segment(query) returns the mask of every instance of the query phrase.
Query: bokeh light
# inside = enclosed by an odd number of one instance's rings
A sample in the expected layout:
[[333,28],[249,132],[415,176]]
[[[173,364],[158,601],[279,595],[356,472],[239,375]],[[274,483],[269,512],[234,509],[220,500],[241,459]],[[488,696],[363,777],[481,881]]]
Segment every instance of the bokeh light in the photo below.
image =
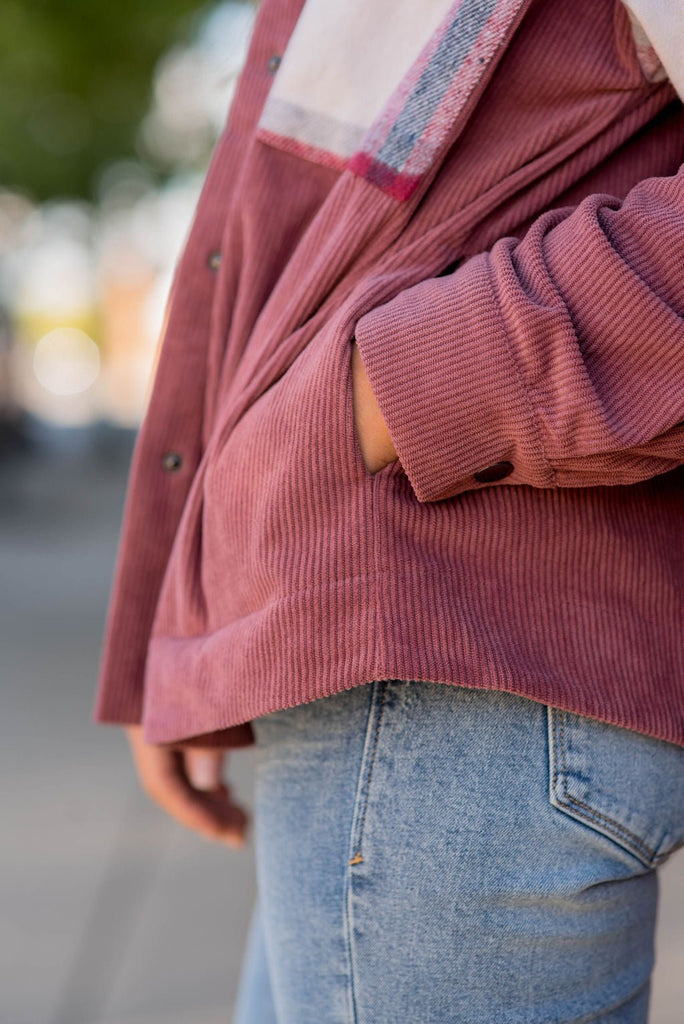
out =
[[[225,121],[254,22],[254,5],[246,0],[223,0],[194,17],[190,39],[173,44],[158,60],[151,85],[148,111],[139,124],[137,153],[100,165],[94,178],[91,199],[59,197],[38,204],[16,191],[0,190],[0,317],[5,325],[0,346],[0,410],[19,408],[50,425],[84,425],[103,420],[117,427],[137,427],[149,398],[166,302],[175,264],[188,232],[211,152]],[[90,132],[88,107],[65,91],[46,92],[31,110],[25,130],[53,159],[78,150],[82,134]]]
[[97,345],[85,332],[75,328],[56,328],[40,338],[35,347],[33,358],[33,367],[37,380],[48,391],[55,395],[67,396],[79,394],[92,386],[100,371],[100,357]]

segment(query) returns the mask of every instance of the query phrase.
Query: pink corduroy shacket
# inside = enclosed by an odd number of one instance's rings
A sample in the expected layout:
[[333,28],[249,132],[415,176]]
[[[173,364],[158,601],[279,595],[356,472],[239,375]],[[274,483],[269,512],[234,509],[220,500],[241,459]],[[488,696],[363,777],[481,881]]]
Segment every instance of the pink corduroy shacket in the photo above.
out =
[[[684,113],[670,81],[647,66],[625,7],[614,0],[481,0],[448,5],[411,67],[365,128],[327,114],[309,118],[296,106],[297,68],[287,57],[302,0],[263,0],[226,129],[216,149],[172,288],[154,385],[133,458],[94,713],[97,722],[143,723],[146,740],[238,746],[252,742],[250,719],[373,680],[395,678],[504,690],[684,745]],[[350,354],[354,336],[399,459],[373,474],[362,459],[354,424]],[[317,60],[335,61],[335,38],[321,38]]]

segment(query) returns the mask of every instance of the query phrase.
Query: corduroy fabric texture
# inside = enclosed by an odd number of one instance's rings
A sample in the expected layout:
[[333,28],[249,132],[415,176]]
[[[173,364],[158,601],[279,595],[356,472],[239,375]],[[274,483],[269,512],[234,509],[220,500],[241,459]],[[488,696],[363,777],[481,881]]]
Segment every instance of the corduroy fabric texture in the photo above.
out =
[[[256,126],[271,84],[270,57],[284,50],[302,3],[264,1],[226,131],[215,154],[174,284],[154,387],[134,454],[94,715],[100,722],[143,722],[147,740],[236,746],[251,742],[250,719],[379,678],[417,679],[509,691],[684,745],[684,270],[684,115],[671,85],[644,76],[625,9],[610,0],[536,0],[510,28],[441,142],[438,156],[410,195],[397,196],[353,170],[324,166],[257,138]],[[355,337],[400,457],[398,461],[371,475],[360,456],[351,410],[350,342]],[[483,484],[474,475],[501,461],[514,465],[510,476]],[[171,450],[183,456],[179,470],[166,473],[164,455]],[[209,253],[223,254],[218,274]]]

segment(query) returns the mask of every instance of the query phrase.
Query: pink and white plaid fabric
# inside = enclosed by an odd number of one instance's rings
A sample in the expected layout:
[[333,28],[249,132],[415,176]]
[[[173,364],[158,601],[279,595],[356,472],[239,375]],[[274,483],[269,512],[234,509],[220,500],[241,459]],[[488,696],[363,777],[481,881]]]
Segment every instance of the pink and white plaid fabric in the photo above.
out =
[[[467,103],[528,7],[531,0],[423,0],[419,7],[413,0],[351,0],[342,7],[325,0],[306,0],[260,120],[259,136],[263,141],[334,169],[349,169],[399,200],[409,199],[442,151]],[[684,52],[684,0],[633,0],[628,7],[637,53],[647,79],[658,82],[669,76],[684,96],[684,62],[673,55]]]

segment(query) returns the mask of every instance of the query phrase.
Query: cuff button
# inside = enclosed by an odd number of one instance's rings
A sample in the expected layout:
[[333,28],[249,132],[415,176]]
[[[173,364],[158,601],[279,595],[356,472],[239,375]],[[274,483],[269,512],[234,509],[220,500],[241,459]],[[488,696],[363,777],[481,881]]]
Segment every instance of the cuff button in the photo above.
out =
[[183,458],[179,453],[170,451],[165,453],[162,458],[162,465],[164,470],[170,473],[178,471],[183,466]]
[[501,461],[475,473],[474,476],[475,480],[480,483],[491,483],[499,481],[507,477],[513,472],[514,468],[513,464],[507,461]]

